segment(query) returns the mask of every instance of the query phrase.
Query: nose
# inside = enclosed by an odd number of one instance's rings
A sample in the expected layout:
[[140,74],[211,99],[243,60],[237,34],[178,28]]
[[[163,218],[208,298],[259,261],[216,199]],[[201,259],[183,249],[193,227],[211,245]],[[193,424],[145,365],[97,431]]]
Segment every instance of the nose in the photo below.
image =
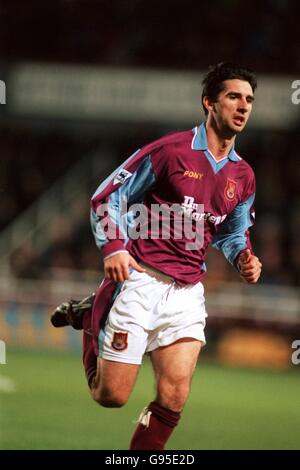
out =
[[248,112],[250,108],[250,103],[245,99],[241,98],[239,101],[238,106],[238,112],[244,114]]

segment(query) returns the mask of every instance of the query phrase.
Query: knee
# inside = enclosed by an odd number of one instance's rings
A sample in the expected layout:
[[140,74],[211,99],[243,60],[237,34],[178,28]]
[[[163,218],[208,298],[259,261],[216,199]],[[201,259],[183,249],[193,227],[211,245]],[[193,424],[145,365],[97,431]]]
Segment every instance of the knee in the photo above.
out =
[[190,385],[188,380],[183,379],[179,379],[171,383],[167,381],[159,384],[158,391],[158,397],[159,401],[163,406],[176,412],[181,412],[184,406],[189,394],[190,390]]
[[97,400],[97,403],[103,407],[110,408],[120,408],[126,404],[127,400],[125,400],[120,397],[110,397],[102,396]]
[[171,393],[167,399],[167,408],[168,408],[176,412],[181,412],[183,408],[188,397],[189,391],[189,390],[184,388],[178,389],[175,388],[172,394]]
[[115,394],[111,392],[93,389],[91,392],[92,397],[94,401],[95,401],[100,405],[104,407],[111,408],[119,408],[125,405],[128,399],[129,398],[121,395]]

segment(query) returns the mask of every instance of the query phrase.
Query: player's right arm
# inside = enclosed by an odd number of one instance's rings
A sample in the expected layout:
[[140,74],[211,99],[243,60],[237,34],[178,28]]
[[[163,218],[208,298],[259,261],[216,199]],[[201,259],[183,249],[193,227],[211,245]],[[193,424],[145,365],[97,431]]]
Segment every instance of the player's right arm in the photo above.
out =
[[[153,169],[153,157],[156,153],[156,149],[149,149],[148,146],[132,155],[131,157],[101,184],[92,198],[91,203],[91,223],[93,232],[97,246],[101,249],[103,255],[105,276],[110,279],[121,282],[128,278],[129,274],[129,268],[131,267],[139,271],[144,271],[129,254],[126,248],[129,239],[127,227],[134,223],[133,215],[130,212],[130,205],[143,202],[145,194],[156,182],[156,176]],[[156,165],[156,173],[158,166]]]

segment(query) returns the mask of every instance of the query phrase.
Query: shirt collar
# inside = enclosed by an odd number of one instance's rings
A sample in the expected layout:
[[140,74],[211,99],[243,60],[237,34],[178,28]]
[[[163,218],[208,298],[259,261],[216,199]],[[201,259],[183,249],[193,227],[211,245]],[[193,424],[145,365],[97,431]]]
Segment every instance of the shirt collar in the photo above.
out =
[[[203,151],[208,150],[207,137],[207,136],[205,124],[204,122],[198,127],[194,128],[194,137],[192,143],[192,149],[197,150],[201,150]],[[231,161],[238,161],[241,159],[236,152],[234,144],[233,144],[227,156]]]

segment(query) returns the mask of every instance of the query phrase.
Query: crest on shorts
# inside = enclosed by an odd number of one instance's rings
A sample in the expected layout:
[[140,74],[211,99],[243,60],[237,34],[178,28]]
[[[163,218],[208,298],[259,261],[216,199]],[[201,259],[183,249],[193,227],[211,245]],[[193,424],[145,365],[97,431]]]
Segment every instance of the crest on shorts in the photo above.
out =
[[114,332],[113,339],[111,345],[113,348],[114,349],[118,351],[122,351],[126,349],[128,347],[128,343],[127,341],[128,337],[128,333],[120,332]]
[[237,184],[234,180],[227,178],[227,182],[224,191],[225,198],[230,201],[234,200],[234,199],[236,195]]

